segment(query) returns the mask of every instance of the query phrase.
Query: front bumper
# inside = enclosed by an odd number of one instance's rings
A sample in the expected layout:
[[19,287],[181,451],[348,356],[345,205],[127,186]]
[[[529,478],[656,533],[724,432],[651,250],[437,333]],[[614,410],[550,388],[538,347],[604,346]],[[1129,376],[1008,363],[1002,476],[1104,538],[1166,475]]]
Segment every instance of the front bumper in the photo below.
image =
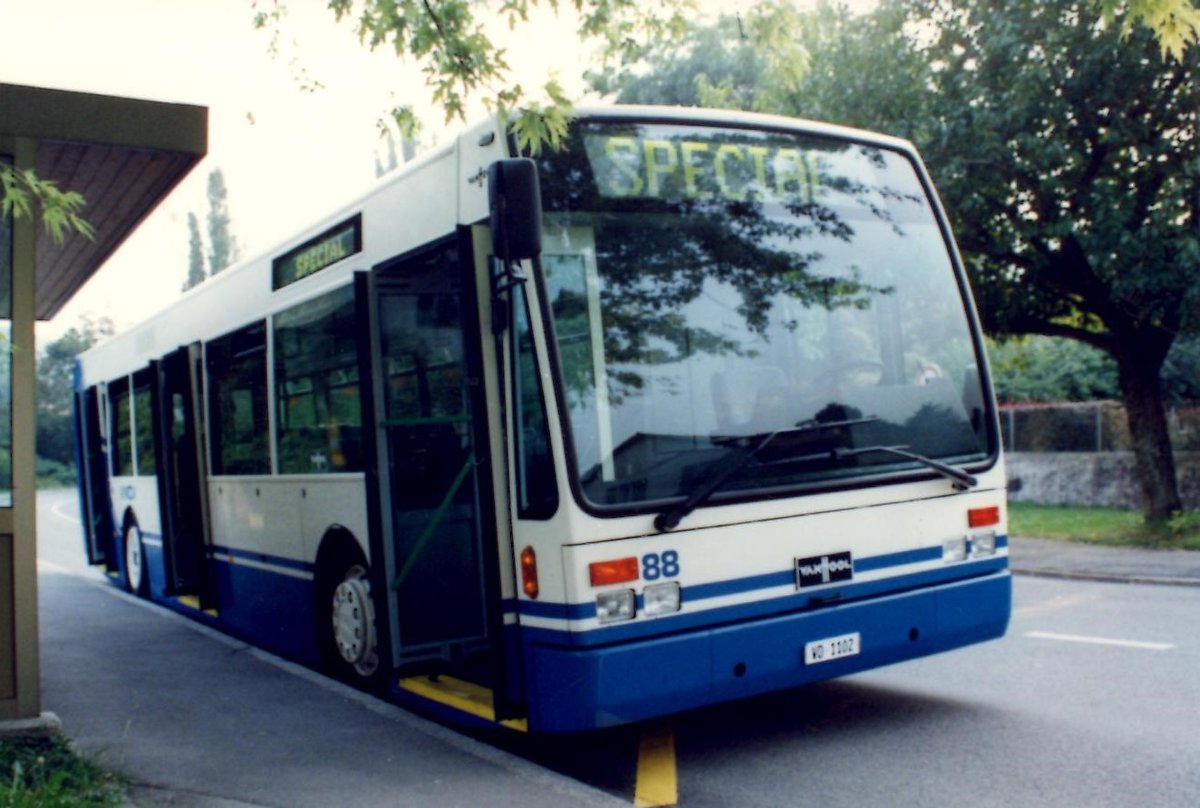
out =
[[[583,731],[626,723],[820,681],[1000,637],[1005,633],[1011,611],[1011,575],[1004,570],[974,578],[888,595],[660,637],[582,650],[534,643],[527,648],[529,724],[533,731]],[[814,665],[804,665],[804,647],[807,642],[854,632],[862,634],[860,654]]]

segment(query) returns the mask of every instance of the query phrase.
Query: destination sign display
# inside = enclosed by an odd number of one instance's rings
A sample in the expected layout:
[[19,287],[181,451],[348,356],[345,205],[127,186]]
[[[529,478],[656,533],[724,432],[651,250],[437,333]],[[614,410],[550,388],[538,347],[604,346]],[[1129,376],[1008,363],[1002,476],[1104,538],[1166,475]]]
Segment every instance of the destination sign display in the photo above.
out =
[[277,290],[303,279],[362,250],[362,227],[360,214],[355,216],[333,227],[311,240],[273,260],[273,290]]
[[822,178],[824,156],[816,150],[798,148],[795,138],[758,136],[733,130],[712,130],[711,134],[693,129],[680,136],[649,137],[638,134],[586,133],[583,140],[599,193],[604,198],[682,200],[717,200],[729,202],[780,201],[803,204],[816,202],[823,195]]

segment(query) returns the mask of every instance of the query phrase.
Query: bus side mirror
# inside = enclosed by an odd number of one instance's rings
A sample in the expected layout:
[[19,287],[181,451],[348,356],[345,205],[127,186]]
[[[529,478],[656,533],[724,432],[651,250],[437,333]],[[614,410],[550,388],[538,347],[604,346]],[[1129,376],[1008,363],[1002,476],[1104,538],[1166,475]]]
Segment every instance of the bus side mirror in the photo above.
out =
[[536,165],[533,160],[526,158],[496,160],[488,169],[490,220],[494,255],[506,263],[537,257],[541,251],[542,213],[540,191]]

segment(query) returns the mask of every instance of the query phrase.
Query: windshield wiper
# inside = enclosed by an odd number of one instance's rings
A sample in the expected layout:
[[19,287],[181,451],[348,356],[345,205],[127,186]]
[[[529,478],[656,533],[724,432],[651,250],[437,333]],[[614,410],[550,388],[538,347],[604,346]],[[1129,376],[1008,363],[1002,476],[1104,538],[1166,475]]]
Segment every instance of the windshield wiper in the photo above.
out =
[[978,485],[978,479],[962,469],[907,450],[905,446],[894,446],[879,445],[866,447],[833,449],[832,455],[835,460],[840,460],[864,454],[875,453],[885,453],[895,455],[921,464],[935,471],[948,479],[960,490],[967,490]]
[[[701,505],[731,478],[740,471],[776,438],[781,435],[823,431],[877,421],[875,417],[861,418],[826,422],[804,421],[792,427],[787,427],[770,432],[746,436],[746,441],[757,441],[716,475],[695,490],[682,502],[658,514],[654,520],[654,526],[660,532],[665,532],[676,527],[681,520]],[[793,458],[796,462],[815,459],[826,459],[832,456],[828,451]],[[727,458],[721,457],[713,464],[725,463]]]

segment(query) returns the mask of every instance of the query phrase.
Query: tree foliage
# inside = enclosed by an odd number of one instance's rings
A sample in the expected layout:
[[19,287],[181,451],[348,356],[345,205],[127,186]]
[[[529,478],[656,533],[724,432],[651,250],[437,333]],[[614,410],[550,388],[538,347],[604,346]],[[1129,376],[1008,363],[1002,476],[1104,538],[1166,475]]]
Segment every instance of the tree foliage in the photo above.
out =
[[[1046,403],[1120,398],[1116,365],[1110,355],[1087,344],[1065,338],[1036,335],[1027,335],[999,341],[988,339],[988,345],[993,381],[997,397],[1001,402],[1031,402]],[[1176,405],[1191,405],[1200,400],[1200,338],[1188,337],[1175,342],[1164,364],[1162,375],[1163,392],[1167,401]]]
[[[604,63],[628,64],[643,58],[649,43],[676,40],[686,29],[686,21],[693,8],[693,0],[656,0],[650,4],[633,0],[458,0],[330,0],[329,5],[338,22],[349,23],[362,44],[372,49],[388,48],[403,60],[414,62],[423,73],[433,101],[445,112],[447,121],[466,118],[469,100],[477,99],[506,119],[523,150],[535,155],[545,143],[557,147],[566,131],[573,105],[554,76],[533,90],[513,81],[506,50],[493,37],[499,22],[512,30],[528,22],[531,14],[540,9],[569,10],[576,15],[580,40],[598,42]],[[255,14],[255,27],[273,32],[274,43],[287,19],[287,4],[278,0]],[[412,106],[405,104],[390,110],[390,115],[404,137],[413,137],[418,123]]]
[[199,220],[194,212],[188,212],[188,270],[181,290],[185,292],[239,260],[240,246],[232,231],[227,199],[227,189],[221,168],[215,168],[209,174],[207,184],[208,210],[205,223],[208,240],[208,248],[206,253],[204,239],[200,231]]
[[74,464],[74,437],[73,402],[75,358],[103,338],[112,334],[114,330],[112,322],[106,317],[95,319],[84,317],[79,325],[70,329],[61,337],[43,348],[37,363],[37,383],[38,399],[36,421],[38,456],[67,465]]
[[54,181],[39,179],[33,170],[19,170],[6,162],[0,161],[0,215],[17,218],[39,214],[46,229],[56,243],[61,242],[69,232],[75,232],[89,239],[94,238],[94,230],[82,215],[85,204],[84,198],[78,192],[61,190]]
[[208,238],[208,275],[214,276],[239,259],[240,251],[236,238],[231,231],[231,220],[228,208],[226,185],[221,168],[214,168],[208,176],[207,195],[209,208],[206,219]]
[[1134,31],[1136,26],[1140,24],[1153,31],[1158,38],[1163,57],[1182,60],[1188,47],[1195,44],[1200,37],[1200,9],[1196,8],[1192,0],[1096,0],[1108,25],[1120,21],[1122,33],[1128,34]]
[[187,219],[189,239],[188,268],[186,278],[181,291],[186,291],[202,283],[208,277],[204,267],[204,258],[202,238],[200,232],[198,219],[194,213],[189,211]]
[[[495,42],[486,21],[503,22],[511,31],[520,27],[538,9],[574,11],[578,22],[577,32],[581,42],[595,41],[600,44],[599,57],[605,75],[648,60],[646,55],[665,44],[678,43],[695,32],[696,0],[656,0],[650,4],[629,0],[327,0],[338,22],[348,22],[364,46],[391,49],[400,59],[413,61],[424,74],[433,101],[446,113],[446,120],[464,119],[469,99],[477,97],[508,120],[523,149],[536,155],[544,143],[558,148],[572,112],[572,103],[553,76],[533,91],[513,81],[505,49]],[[794,36],[800,14],[792,3],[768,1],[744,15],[730,17],[765,68],[765,79],[754,95],[754,108],[770,109],[772,81],[783,93],[796,85],[806,69],[805,48]],[[1155,34],[1163,55],[1183,60],[1186,49],[1200,38],[1200,11],[1191,0],[1091,0],[1091,10],[1126,34],[1148,29]],[[285,0],[272,0],[254,13],[254,27],[271,32],[269,51],[278,56],[289,9]],[[702,69],[695,74],[706,105],[731,106],[730,86],[711,81]],[[399,104],[386,115],[405,138],[413,138],[420,124],[411,104]],[[300,87],[308,93],[323,88],[293,57],[289,64]]]
[[1027,335],[999,342],[989,340],[989,353],[993,382],[997,398],[1002,403],[1085,401],[1119,397],[1115,365],[1110,356],[1086,344],[1071,340],[1037,335]]

